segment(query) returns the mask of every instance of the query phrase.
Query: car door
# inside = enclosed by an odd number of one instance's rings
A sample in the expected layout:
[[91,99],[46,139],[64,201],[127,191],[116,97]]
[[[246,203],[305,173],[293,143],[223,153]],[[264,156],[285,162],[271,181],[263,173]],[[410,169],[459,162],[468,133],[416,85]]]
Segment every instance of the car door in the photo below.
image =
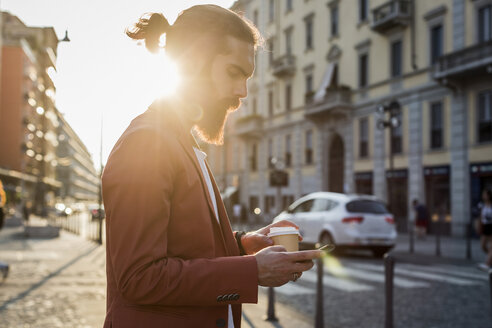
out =
[[308,215],[313,203],[313,199],[309,199],[302,202],[295,207],[291,210],[291,221],[297,225],[299,226],[299,231],[301,235],[305,239],[306,228],[305,223],[306,225],[306,215]]
[[328,199],[324,198],[317,198],[313,199],[313,203],[311,207],[309,212],[304,215],[304,219],[305,235],[306,242],[315,243],[319,241],[319,237],[322,230],[324,222],[326,221],[326,217],[329,210],[330,210],[332,201]]

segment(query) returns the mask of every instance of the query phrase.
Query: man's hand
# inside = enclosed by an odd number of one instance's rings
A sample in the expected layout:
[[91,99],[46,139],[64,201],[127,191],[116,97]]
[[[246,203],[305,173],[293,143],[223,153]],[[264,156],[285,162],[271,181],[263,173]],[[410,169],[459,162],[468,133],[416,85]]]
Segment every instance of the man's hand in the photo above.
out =
[[277,287],[283,285],[291,280],[295,281],[299,278],[303,271],[306,271],[312,268],[314,264],[312,260],[321,257],[322,251],[316,250],[293,252],[286,252],[284,246],[272,246],[266,248],[255,254],[258,268],[258,284],[262,286],[273,287]]
[[[287,220],[283,220],[278,222],[271,224],[258,230],[253,232],[249,232],[241,237],[241,243],[245,251],[248,255],[252,255],[266,247],[273,245],[273,241],[267,235],[270,231],[270,227],[293,227],[299,230],[299,227],[293,223]],[[299,234],[299,241],[302,241],[302,238]]]

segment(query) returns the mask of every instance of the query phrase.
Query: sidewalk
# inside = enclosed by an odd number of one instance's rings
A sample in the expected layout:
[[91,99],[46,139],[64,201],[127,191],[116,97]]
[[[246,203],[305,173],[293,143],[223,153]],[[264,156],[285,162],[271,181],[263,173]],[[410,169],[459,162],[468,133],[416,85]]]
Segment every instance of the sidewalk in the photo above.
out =
[[[45,239],[26,238],[23,226],[9,226],[0,231],[0,259],[10,264],[9,276],[0,286],[0,327],[34,327],[38,328],[67,327],[102,327],[105,314],[106,281],[105,276],[105,248],[76,235],[61,230],[58,238]],[[244,304],[242,326],[247,328],[278,327],[307,328],[313,326],[313,318],[306,317],[294,309],[276,302],[275,307],[279,321],[272,323],[262,320],[267,310],[267,297],[264,289],[259,289],[259,304]]]

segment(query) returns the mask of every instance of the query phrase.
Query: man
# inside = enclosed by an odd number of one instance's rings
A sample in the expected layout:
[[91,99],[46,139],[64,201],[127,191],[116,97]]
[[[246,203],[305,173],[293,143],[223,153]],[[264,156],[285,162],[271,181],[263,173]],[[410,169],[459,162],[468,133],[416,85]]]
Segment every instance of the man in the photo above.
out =
[[420,204],[418,200],[419,199],[414,199],[412,203],[413,207],[415,211],[415,220],[417,236],[419,238],[424,239],[426,235],[427,229],[429,222],[429,216],[427,208],[424,204]]
[[[166,33],[166,52],[174,58],[183,76],[183,82],[174,97],[157,101],[143,114],[134,119],[112,150],[102,177],[104,205],[106,210],[107,270],[108,285],[106,327],[241,327],[241,303],[257,303],[258,286],[279,286],[296,279],[313,265],[312,259],[320,257],[321,251],[311,251],[287,253],[282,246],[272,246],[272,241],[267,236],[270,226],[251,233],[232,232],[219,192],[205,158],[190,132],[193,126],[205,142],[222,144],[224,126],[228,113],[240,107],[240,99],[247,96],[246,83],[254,69],[254,55],[259,35],[254,27],[232,11],[211,5],[191,7],[180,14],[172,27],[160,13],[142,18],[127,34],[135,39],[144,39],[148,50],[155,50],[161,33]],[[287,226],[293,223],[284,221],[276,224]]]

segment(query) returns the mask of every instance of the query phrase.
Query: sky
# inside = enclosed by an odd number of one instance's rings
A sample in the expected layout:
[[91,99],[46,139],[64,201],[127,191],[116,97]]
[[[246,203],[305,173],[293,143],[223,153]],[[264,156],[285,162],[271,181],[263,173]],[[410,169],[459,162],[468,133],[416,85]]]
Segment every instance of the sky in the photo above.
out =
[[124,34],[124,30],[146,12],[162,12],[172,25],[180,11],[196,4],[212,3],[228,8],[233,4],[234,0],[205,1],[191,0],[83,0],[0,0],[0,10],[10,12],[18,17],[28,26],[53,26],[60,40],[63,38],[67,29],[70,42],[60,42],[58,46],[57,72],[55,77],[56,95],[56,106],[81,139],[91,153],[96,169],[100,169],[101,121],[103,125],[102,142],[102,158],[105,163],[113,146],[134,117],[145,111],[154,99],[158,97],[165,84],[173,81],[174,76],[173,72],[166,63],[164,54],[152,55]]

